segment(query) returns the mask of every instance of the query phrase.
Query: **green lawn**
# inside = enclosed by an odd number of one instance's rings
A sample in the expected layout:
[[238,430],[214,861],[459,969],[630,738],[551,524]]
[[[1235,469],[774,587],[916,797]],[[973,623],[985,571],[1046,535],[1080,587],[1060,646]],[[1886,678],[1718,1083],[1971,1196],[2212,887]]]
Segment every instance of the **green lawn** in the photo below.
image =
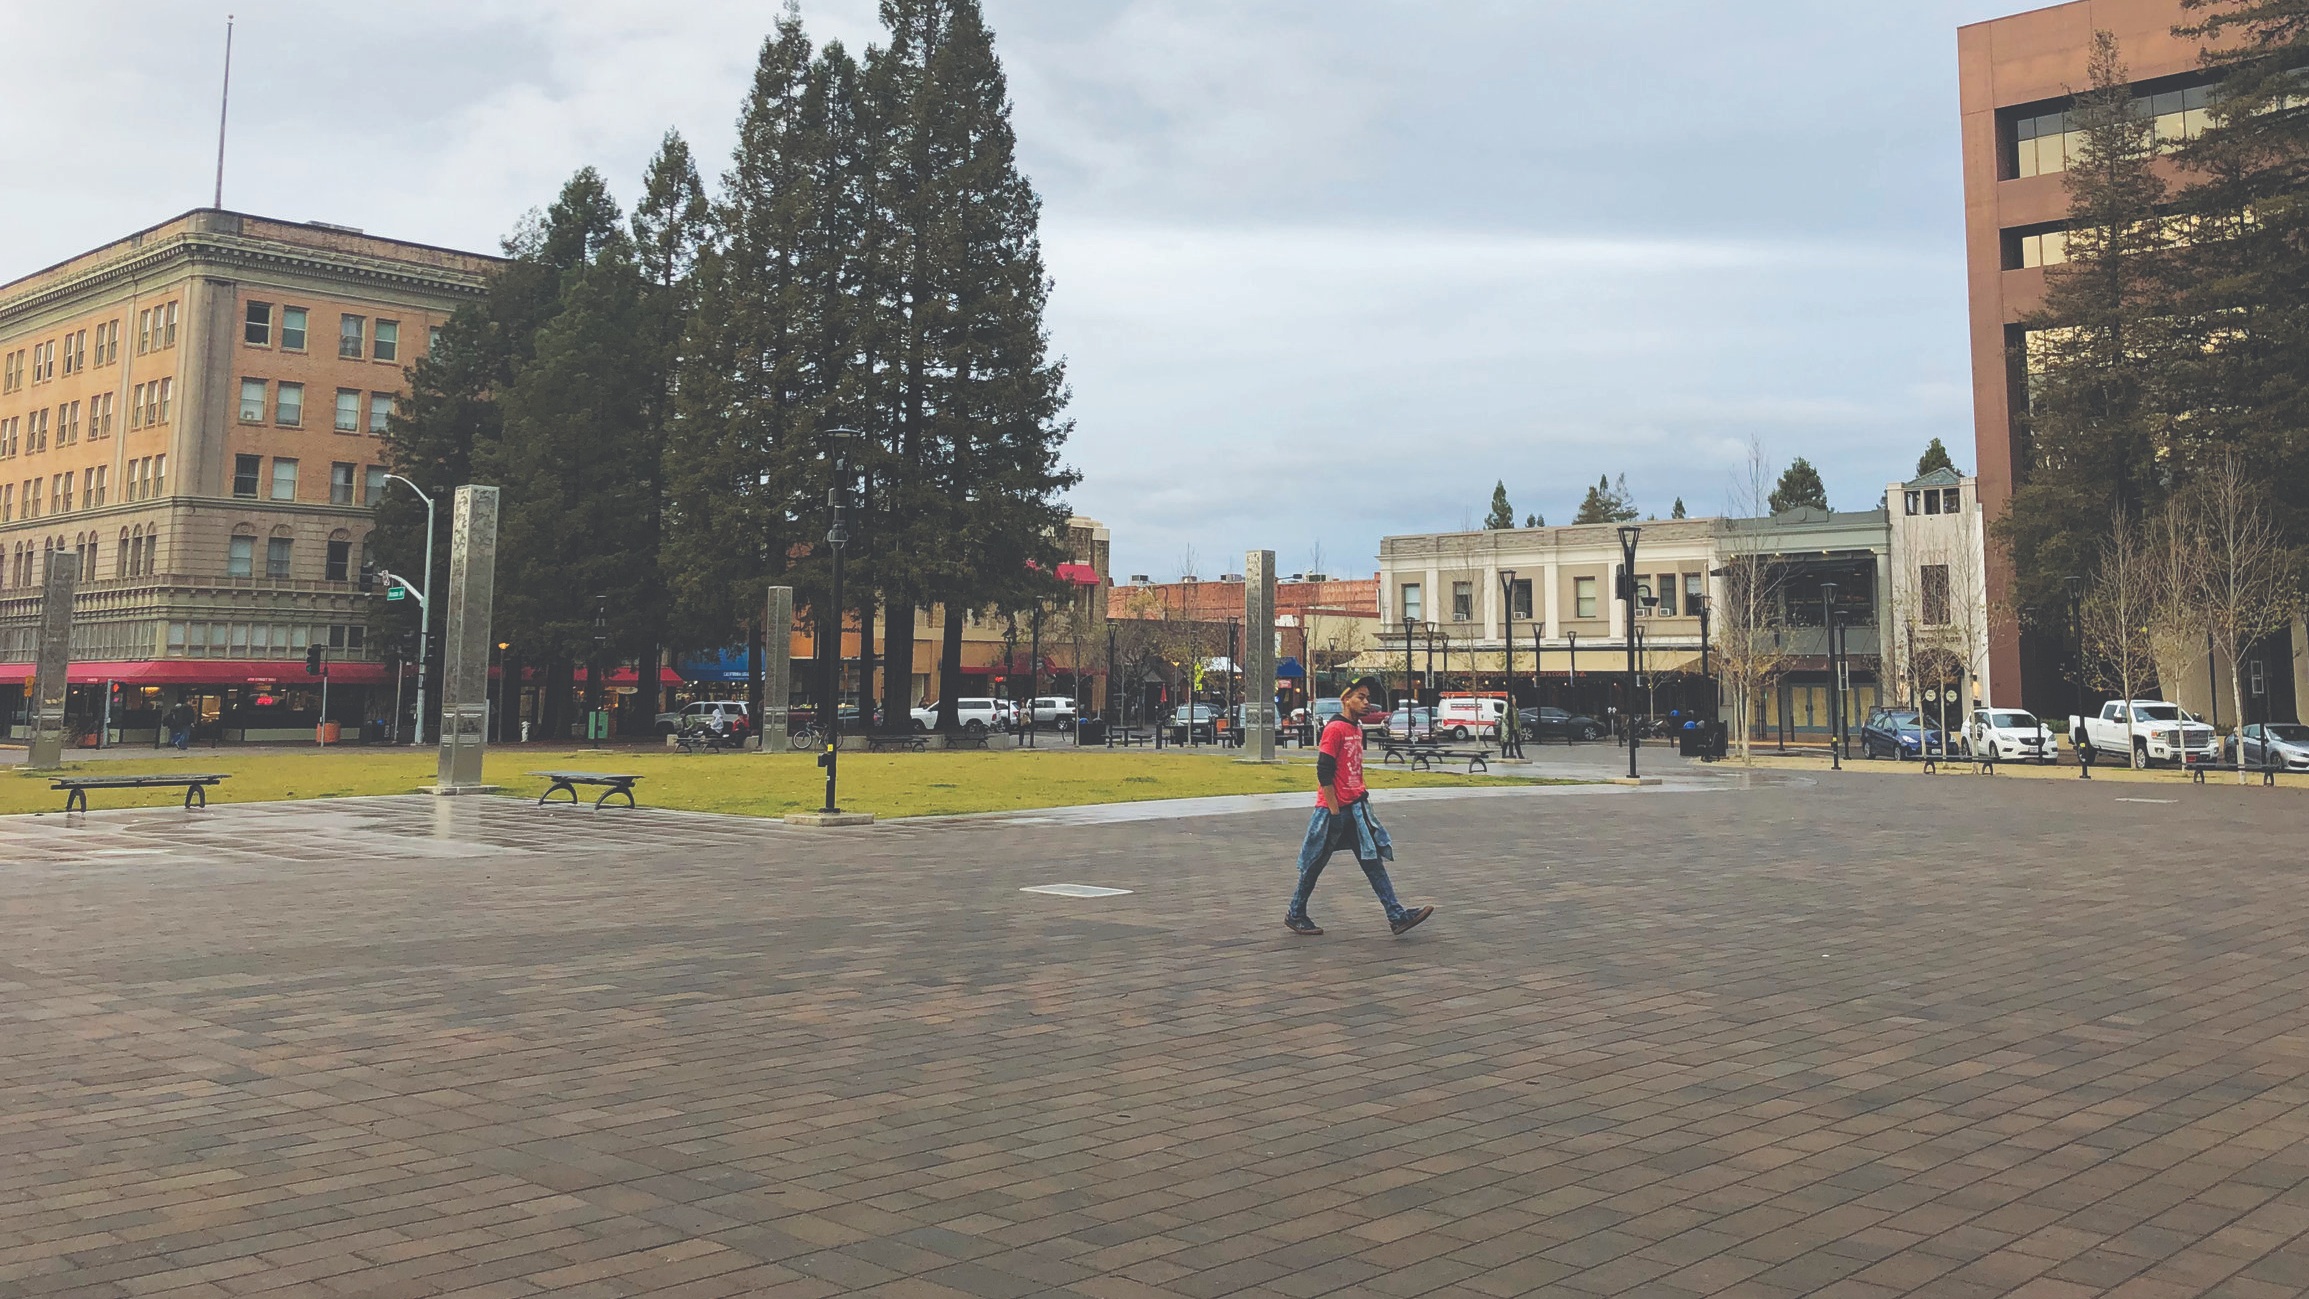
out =
[[[1221,754],[1060,751],[868,755],[845,752],[841,762],[841,805],[885,817],[952,814],[1247,793],[1313,791],[1312,763],[1298,758],[1270,767],[1243,764]],[[763,817],[816,808],[822,804],[823,776],[810,754],[681,754],[653,751],[540,750],[492,750],[484,770],[510,794],[535,798],[546,785],[530,771],[560,769],[638,773],[643,805]],[[308,753],[213,751],[67,764],[67,772],[95,775],[183,772],[228,772],[232,778],[210,792],[213,802],[242,802],[410,793],[435,778],[434,750],[360,748]],[[0,815],[60,811],[64,795],[50,790],[46,777],[15,769],[0,779]],[[1374,788],[1529,783],[1516,779],[1373,768],[1367,773]],[[94,791],[92,807],[166,806],[181,801],[182,791]]]

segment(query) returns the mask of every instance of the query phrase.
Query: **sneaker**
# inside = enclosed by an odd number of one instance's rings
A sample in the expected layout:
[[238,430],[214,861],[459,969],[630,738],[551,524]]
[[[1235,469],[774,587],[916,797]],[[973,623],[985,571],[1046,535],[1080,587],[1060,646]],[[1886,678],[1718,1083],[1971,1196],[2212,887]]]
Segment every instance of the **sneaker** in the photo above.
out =
[[1431,905],[1414,908],[1408,911],[1401,917],[1390,922],[1391,932],[1396,935],[1401,935],[1418,925],[1434,913],[1435,908]]
[[1322,936],[1325,931],[1314,923],[1309,917],[1302,915],[1287,915],[1284,924],[1292,933],[1302,936]]

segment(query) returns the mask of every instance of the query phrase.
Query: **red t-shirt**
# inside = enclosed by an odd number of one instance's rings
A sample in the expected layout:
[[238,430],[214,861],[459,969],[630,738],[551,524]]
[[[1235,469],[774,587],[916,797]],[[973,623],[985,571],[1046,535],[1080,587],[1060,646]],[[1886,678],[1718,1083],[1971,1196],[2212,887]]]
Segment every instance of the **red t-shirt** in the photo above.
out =
[[1361,726],[1342,717],[1334,717],[1325,727],[1319,742],[1319,752],[1334,759],[1337,765],[1333,787],[1342,806],[1363,798],[1367,791],[1363,776],[1363,735]]

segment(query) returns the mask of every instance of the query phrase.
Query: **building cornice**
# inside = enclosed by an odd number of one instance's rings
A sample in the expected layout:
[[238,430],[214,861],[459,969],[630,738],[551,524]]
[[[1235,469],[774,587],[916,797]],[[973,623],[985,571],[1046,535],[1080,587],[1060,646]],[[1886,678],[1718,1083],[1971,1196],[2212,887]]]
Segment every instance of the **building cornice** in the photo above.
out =
[[450,298],[479,298],[486,290],[489,278],[481,273],[296,245],[243,235],[189,229],[126,251],[119,257],[23,290],[13,297],[0,298],[0,331],[13,319],[80,297],[94,296],[115,286],[213,270],[244,273],[259,270],[311,275],[341,283],[368,283],[436,294]]

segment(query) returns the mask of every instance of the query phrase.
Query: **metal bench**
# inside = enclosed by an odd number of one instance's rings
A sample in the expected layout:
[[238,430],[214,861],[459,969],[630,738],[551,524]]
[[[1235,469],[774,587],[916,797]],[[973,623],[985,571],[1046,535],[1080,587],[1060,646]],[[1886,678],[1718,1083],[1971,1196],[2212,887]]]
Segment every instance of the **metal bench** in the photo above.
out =
[[923,734],[896,734],[870,733],[865,736],[869,753],[900,752],[924,752],[927,748],[927,736]]
[[1138,727],[1117,727],[1108,729],[1106,743],[1108,747],[1126,747],[1147,745],[1153,739],[1152,732]]
[[228,778],[225,774],[203,774],[173,775],[133,775],[55,778],[51,789],[68,791],[65,812],[88,811],[86,791],[92,789],[185,788],[184,808],[206,807],[205,789]]
[[1403,761],[1412,769],[1421,771],[1430,770],[1435,762],[1466,762],[1469,774],[1488,770],[1489,750],[1449,748],[1437,744],[1417,743],[1413,744],[1391,744],[1385,747],[1382,764]]
[[945,746],[949,751],[960,750],[987,750],[990,734],[986,729],[968,729],[948,734],[945,739]]
[[633,774],[569,771],[537,771],[528,774],[548,779],[551,783],[538,802],[542,806],[556,791],[567,791],[573,806],[578,805],[579,797],[575,786],[607,786],[594,804],[597,811],[614,795],[624,795],[630,808],[636,806],[632,787],[641,776]]
[[2245,766],[2235,763],[2195,763],[2188,766],[2194,783],[2201,786],[2206,783],[2205,776],[2208,771],[2237,772],[2242,771],[2250,772],[2257,771],[2262,775],[2262,784],[2266,787],[2275,787],[2277,775],[2282,768],[2272,765]]
[[1993,753],[1976,755],[1956,753],[1952,754],[1928,754],[1924,756],[1922,771],[1926,775],[1936,775],[1940,765],[1951,763],[1967,763],[1975,774],[1993,776],[1998,760]]

